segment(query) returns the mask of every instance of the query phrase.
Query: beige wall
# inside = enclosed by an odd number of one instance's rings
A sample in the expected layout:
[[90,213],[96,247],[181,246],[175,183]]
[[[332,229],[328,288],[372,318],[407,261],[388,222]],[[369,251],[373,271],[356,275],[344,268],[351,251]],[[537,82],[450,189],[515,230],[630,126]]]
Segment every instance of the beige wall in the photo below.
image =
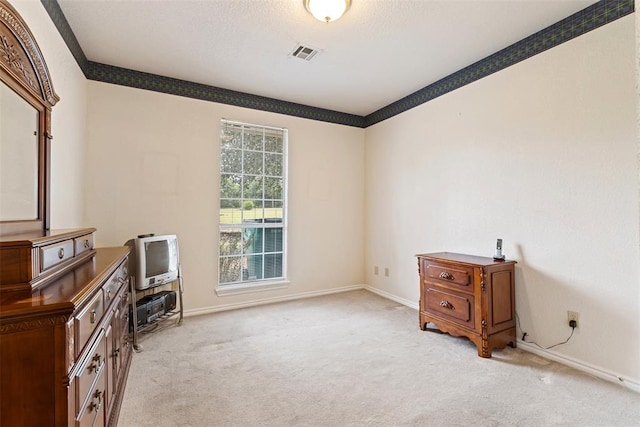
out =
[[[319,291],[362,284],[364,279],[364,130],[350,127],[302,119],[96,82],[90,82],[88,115],[86,221],[98,228],[98,245],[119,245],[141,233],[176,233],[180,240],[181,259],[185,278],[185,308],[190,311],[206,310],[217,306]],[[214,291],[217,284],[217,242],[219,179],[219,144],[220,121],[222,117],[257,124],[289,128],[289,205],[288,274],[291,284],[289,288],[235,296],[217,297]]]
[[[569,344],[553,350],[569,359],[639,381],[640,330],[638,312],[640,306],[638,149],[635,122],[633,40],[635,15],[629,16],[487,78],[365,130],[357,129],[86,81],[39,0],[11,2],[28,23],[40,45],[61,101],[53,108],[52,217],[53,227],[97,226],[99,245],[119,245],[137,233],[177,233],[180,238],[186,286],[185,305],[193,310],[365,283],[411,303],[418,300],[416,253],[445,250],[491,255],[496,237],[503,237],[507,255],[518,260],[517,305],[522,327],[543,346],[567,338],[566,313],[567,309],[580,311],[580,326]],[[220,117],[290,128],[290,289],[221,298],[215,296],[216,259],[217,138]],[[373,274],[373,265],[390,268],[390,278]]]
[[[415,253],[446,251],[492,256],[496,238],[504,238],[504,251],[509,258],[517,260],[517,310],[522,328],[543,347],[568,338],[567,309],[580,312],[580,325],[570,343],[553,351],[634,380],[640,379],[639,252],[638,150],[635,121],[634,16],[629,16],[370,128],[366,129],[366,186],[367,235],[366,282],[383,291],[412,302],[419,298]],[[390,277],[372,274],[375,266],[390,267]]]
[[86,225],[83,220],[86,128],[86,96],[87,81],[40,1],[35,0],[11,1],[13,6],[27,23],[39,45],[51,75],[54,89],[60,97],[60,101],[53,107],[52,116],[51,201],[51,228],[65,228]]

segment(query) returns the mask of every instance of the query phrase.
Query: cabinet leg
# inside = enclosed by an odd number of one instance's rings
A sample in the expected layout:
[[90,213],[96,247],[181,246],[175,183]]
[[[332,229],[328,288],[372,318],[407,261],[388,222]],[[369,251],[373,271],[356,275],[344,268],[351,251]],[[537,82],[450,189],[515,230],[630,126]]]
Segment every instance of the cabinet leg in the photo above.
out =
[[428,321],[420,312],[419,317],[419,326],[422,331],[426,331],[428,329],[427,327]]
[[492,354],[491,350],[489,350],[489,345],[488,341],[482,340],[481,345],[477,347],[478,352],[478,356],[484,358],[491,358]]
[[481,342],[481,348],[478,348],[479,356],[485,358],[491,358],[491,351],[489,347],[488,334],[487,327],[487,323],[485,319],[482,319],[481,324],[482,329]]

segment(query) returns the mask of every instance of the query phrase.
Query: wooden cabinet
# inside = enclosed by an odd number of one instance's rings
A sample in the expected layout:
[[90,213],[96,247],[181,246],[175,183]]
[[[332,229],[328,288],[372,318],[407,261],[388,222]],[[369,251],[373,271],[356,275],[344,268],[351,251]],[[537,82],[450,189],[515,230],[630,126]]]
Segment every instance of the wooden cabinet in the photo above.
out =
[[440,330],[455,336],[465,336],[476,345],[479,357],[490,358],[493,349],[503,348],[508,344],[516,348],[515,294],[514,275],[515,261],[496,261],[491,258],[444,252],[417,255],[420,280],[420,329],[427,330],[427,323],[432,323]]
[[0,426],[116,426],[132,354],[128,328],[128,304],[130,299],[128,265],[129,247],[97,248],[93,256],[34,290],[0,291]]
[[12,173],[2,173],[19,181],[24,176],[35,179],[35,186],[17,186],[9,179],[2,188],[2,208],[0,212],[0,426],[100,426],[116,424],[132,353],[129,345],[128,319],[121,314],[129,298],[128,247],[95,249],[94,228],[50,230],[51,110],[59,99],[54,90],[44,58],[27,24],[6,0],[0,0],[0,36],[3,53],[0,57],[0,91],[15,104],[5,102],[3,114],[10,113],[13,132],[3,132],[0,142],[5,154],[26,143],[36,142],[34,155],[19,156],[21,161],[10,165]]

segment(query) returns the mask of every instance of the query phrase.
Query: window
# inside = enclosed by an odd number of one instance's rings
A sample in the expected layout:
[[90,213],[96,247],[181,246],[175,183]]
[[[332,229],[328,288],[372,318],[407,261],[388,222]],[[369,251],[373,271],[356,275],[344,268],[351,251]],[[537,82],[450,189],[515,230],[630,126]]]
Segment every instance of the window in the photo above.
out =
[[220,141],[219,256],[219,288],[251,284],[257,285],[286,280],[286,170],[287,130],[222,120]]

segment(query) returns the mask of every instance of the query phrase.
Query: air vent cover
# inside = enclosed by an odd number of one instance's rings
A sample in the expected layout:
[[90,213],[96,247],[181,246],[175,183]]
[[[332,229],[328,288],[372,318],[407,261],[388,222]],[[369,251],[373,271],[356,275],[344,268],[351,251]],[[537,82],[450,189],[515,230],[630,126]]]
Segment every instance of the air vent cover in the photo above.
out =
[[298,44],[292,52],[290,56],[302,59],[306,61],[311,61],[315,56],[320,51],[311,47]]

